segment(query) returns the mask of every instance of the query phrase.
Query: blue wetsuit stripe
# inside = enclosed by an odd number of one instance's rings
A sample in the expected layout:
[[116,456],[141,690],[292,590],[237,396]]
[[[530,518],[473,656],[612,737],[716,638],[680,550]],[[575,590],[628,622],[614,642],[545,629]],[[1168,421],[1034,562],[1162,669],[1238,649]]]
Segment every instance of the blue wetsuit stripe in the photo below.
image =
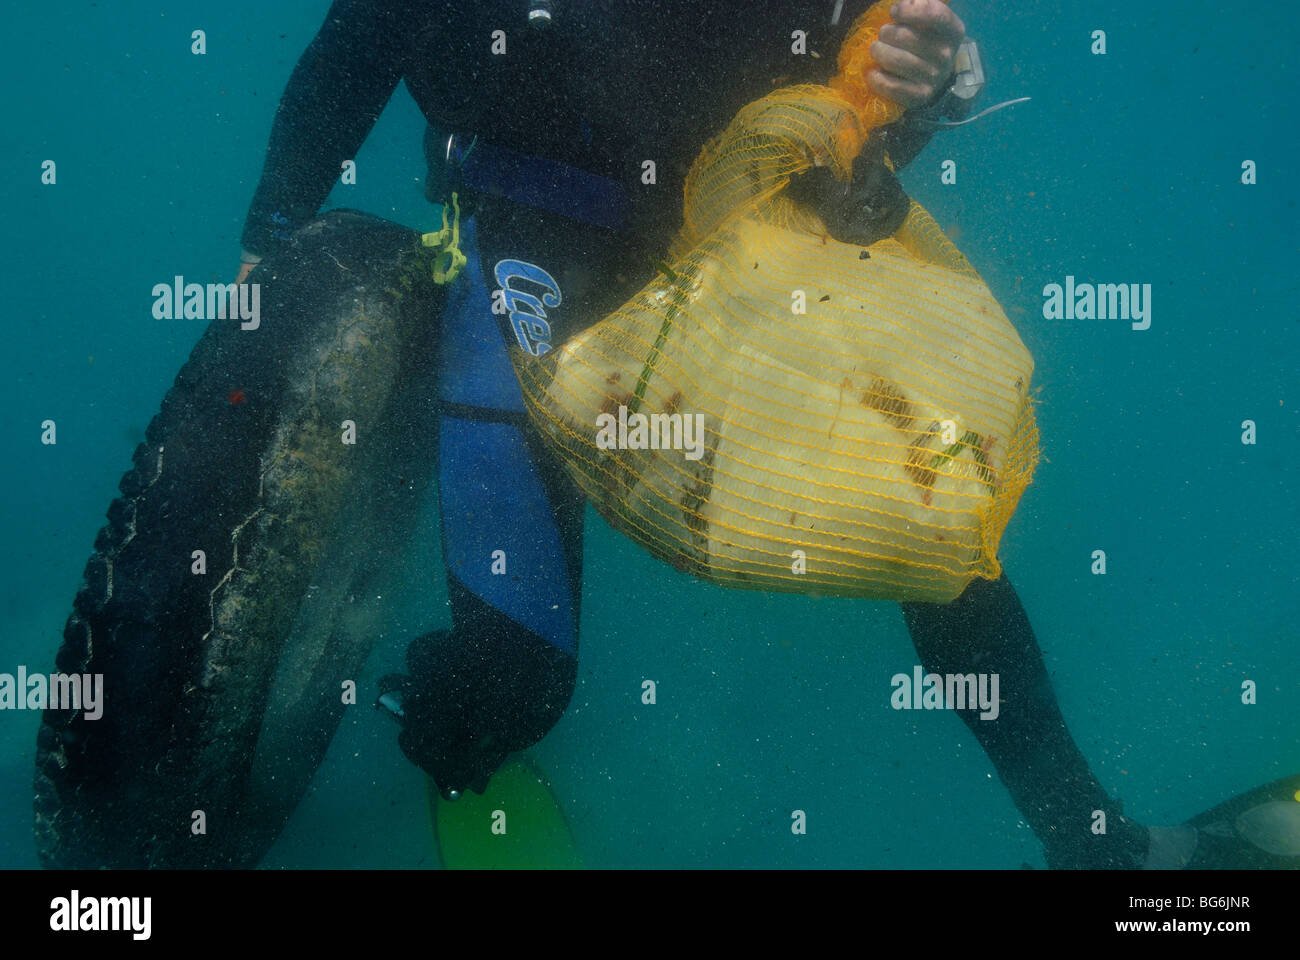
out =
[[492,269],[482,264],[478,251],[477,225],[474,216],[461,221],[461,247],[469,261],[448,291],[440,336],[439,396],[443,401],[481,408],[525,412],[522,394],[507,353],[507,347],[497,320],[492,313],[492,296],[488,281]]
[[542,478],[529,453],[523,432],[514,425],[443,417],[439,429],[440,494],[443,517],[444,560],[449,570],[468,590],[516,622],[565,652],[576,653],[576,627],[566,559]]
[[439,407],[438,470],[445,564],[449,573],[470,593],[561,651],[576,656],[578,581],[571,574],[567,551],[545,480],[527,441],[528,422],[497,317],[493,317],[485,270],[478,253],[473,218],[462,223],[462,247],[470,262],[450,290],[442,325],[442,347],[439,363]]

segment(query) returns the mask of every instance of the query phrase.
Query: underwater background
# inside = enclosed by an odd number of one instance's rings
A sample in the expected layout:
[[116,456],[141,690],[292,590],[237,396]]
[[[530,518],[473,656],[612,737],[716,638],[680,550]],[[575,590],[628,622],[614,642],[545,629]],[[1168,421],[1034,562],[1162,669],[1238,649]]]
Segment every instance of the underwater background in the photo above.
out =
[[[1000,554],[1030,616],[1070,730],[1104,786],[1142,823],[1177,823],[1242,791],[1300,770],[1296,451],[1300,448],[1300,280],[1297,220],[1294,9],[1281,3],[1237,9],[1193,2],[953,5],[982,51],[989,84],[978,107],[1025,95],[1033,100],[937,137],[901,177],[985,277],[1035,358],[1044,461],[1009,527]],[[91,547],[135,447],[205,322],[153,319],[151,286],[179,274],[198,282],[230,282],[238,266],[238,240],[281,90],[328,8],[326,0],[222,3],[6,3],[0,136],[4,197],[5,337],[0,359],[6,468],[0,475],[0,672],[49,671]],[[890,678],[918,662],[895,604],[729,591],[693,580],[641,552],[589,511],[578,687],[564,719],[531,753],[551,778],[588,866],[1043,867],[1041,850],[979,747],[949,711],[892,711]],[[408,639],[449,622],[434,501],[372,607],[377,642],[350,709],[311,787],[263,867],[435,867],[423,775],[400,754],[392,721],[369,708],[379,676],[400,668]],[[329,201],[431,231],[440,213],[423,200],[422,116],[401,86],[358,155],[358,184],[335,187]],[[32,778],[38,712],[0,711],[0,867],[33,867]],[[1075,280],[1152,284],[1152,327],[1135,332],[1125,320],[1043,320],[1043,286]],[[207,31],[207,55],[190,54],[191,30]],[[745,16],[751,4],[717,3],[717,16]],[[808,835],[790,833],[793,809],[807,811]],[[41,162],[57,161],[57,186],[41,185]],[[658,704],[640,703],[642,680],[658,682]],[[44,419],[58,422],[58,444],[39,442]],[[941,185],[939,165],[955,160],[959,183]],[[1095,549],[1107,551],[1107,575],[1089,573]],[[1107,54],[1089,53],[1094,29],[1106,30]],[[1243,161],[1257,163],[1258,185],[1241,184]],[[1258,703],[1241,704],[1242,681],[1256,681]],[[1257,423],[1258,444],[1242,445],[1243,420]]]

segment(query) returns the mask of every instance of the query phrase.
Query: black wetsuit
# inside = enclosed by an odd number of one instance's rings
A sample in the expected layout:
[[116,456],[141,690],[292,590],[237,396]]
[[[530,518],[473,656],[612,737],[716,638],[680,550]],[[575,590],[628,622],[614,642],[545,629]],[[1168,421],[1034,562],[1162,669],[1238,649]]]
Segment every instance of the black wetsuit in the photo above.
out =
[[[828,79],[845,30],[867,4],[850,0],[834,25],[830,0],[763,5],[675,0],[554,4],[555,21],[543,30],[528,27],[524,2],[441,3],[410,0],[338,0],[292,75],[277,112],[265,168],[241,238],[245,251],[269,257],[292,227],[316,215],[345,160],[353,158],[399,82],[404,81],[433,128],[575,167],[622,185],[628,204],[619,230],[593,227],[529,206],[483,198],[474,201],[484,263],[523,252],[572,264],[565,291],[568,317],[600,317],[619,305],[646,281],[679,223],[684,176],[706,139],[721,130],[741,106],[786,83]],[[960,711],[1055,866],[1139,867],[1147,849],[1145,829],[1125,819],[1091,773],[1063,723],[1028,619],[1006,576],[994,582],[978,580],[952,605],[903,604],[903,613],[924,669],[938,673],[998,673],[1002,702],[998,720],[980,720],[978,710]],[[473,699],[498,698],[487,712],[504,725],[487,756],[453,762],[461,779],[490,771],[508,749],[518,749],[540,738],[559,717],[572,689],[575,668],[490,609],[479,609],[450,576],[456,629],[412,644],[412,690],[456,677],[456,695],[441,697],[403,736],[406,753],[437,776],[448,766],[446,738],[473,738],[457,725]],[[897,168],[908,162],[928,139],[905,121],[885,133],[887,151]],[[567,493],[556,493],[568,550],[580,556],[581,514]],[[431,156],[430,200],[440,200],[438,157]],[[792,53],[792,31],[805,30],[810,55]],[[1095,810],[1106,811],[1107,835],[1092,835]],[[645,160],[655,161],[656,183],[642,183]],[[574,331],[559,327],[556,342]]]

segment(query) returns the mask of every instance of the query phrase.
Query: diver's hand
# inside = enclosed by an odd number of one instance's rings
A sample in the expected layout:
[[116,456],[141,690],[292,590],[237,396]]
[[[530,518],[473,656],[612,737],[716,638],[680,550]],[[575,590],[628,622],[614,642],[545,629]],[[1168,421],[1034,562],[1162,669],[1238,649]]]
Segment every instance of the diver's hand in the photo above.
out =
[[901,0],[890,9],[891,22],[881,27],[878,40],[871,46],[870,53],[880,68],[869,72],[868,81],[876,93],[908,108],[924,105],[932,99],[948,81],[952,74],[956,52],[965,36],[964,24],[942,0]]
[[[256,266],[263,260],[263,256],[241,249],[241,265],[234,283],[239,284],[243,283]],[[289,222],[285,219],[284,223]]]

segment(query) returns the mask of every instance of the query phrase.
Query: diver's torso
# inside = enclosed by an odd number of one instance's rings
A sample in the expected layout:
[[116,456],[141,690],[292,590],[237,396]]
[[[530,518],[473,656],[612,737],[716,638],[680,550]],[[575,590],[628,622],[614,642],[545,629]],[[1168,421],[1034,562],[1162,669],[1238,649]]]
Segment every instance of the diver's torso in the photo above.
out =
[[[553,0],[554,22],[541,30],[528,25],[526,0],[442,6],[413,34],[405,81],[429,120],[437,129],[475,135],[522,153],[550,157],[626,184],[636,220],[678,220],[685,174],[704,143],[723,128],[740,107],[785,83],[825,79],[831,72],[845,28],[868,4],[863,0],[845,2],[838,26],[832,26],[833,1],[774,3],[624,0]],[[795,30],[807,33],[807,53],[793,53]],[[643,183],[647,161],[654,161],[654,184]]]

